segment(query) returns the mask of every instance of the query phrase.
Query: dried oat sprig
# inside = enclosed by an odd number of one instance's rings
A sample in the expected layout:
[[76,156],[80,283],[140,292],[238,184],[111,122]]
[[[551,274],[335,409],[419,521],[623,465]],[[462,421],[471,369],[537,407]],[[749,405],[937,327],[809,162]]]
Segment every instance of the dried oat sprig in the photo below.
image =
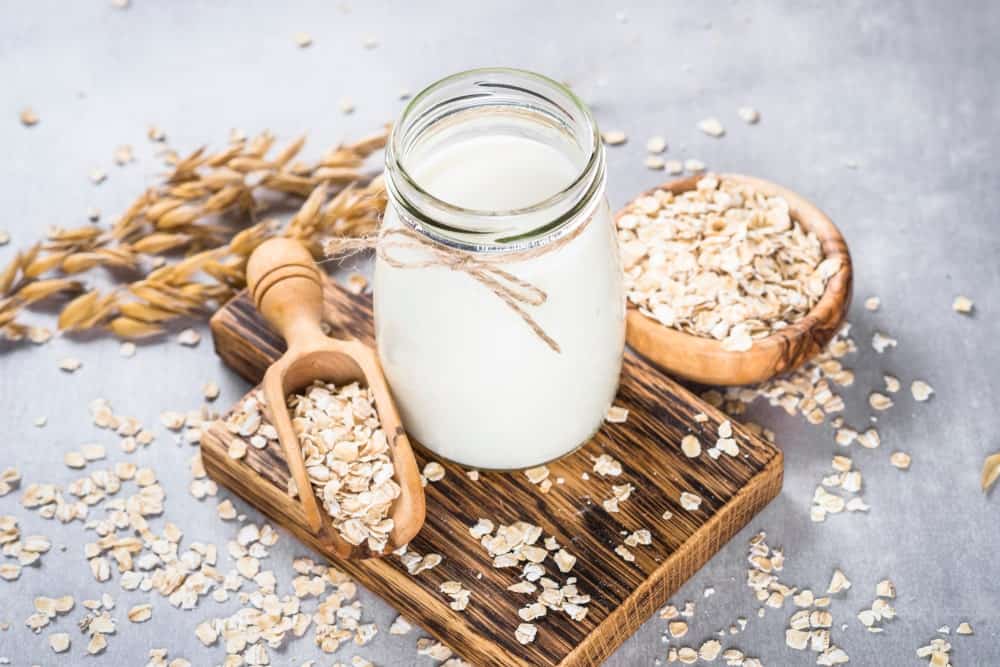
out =
[[983,468],[981,480],[981,485],[984,492],[988,492],[992,485],[996,483],[997,479],[1000,478],[1000,451],[986,458]]
[[[159,184],[144,191],[107,231],[91,225],[50,231],[46,239],[19,253],[0,273],[0,338],[22,340],[30,329],[17,318],[30,305],[55,297],[74,297],[61,309],[58,325],[65,332],[104,328],[123,338],[140,338],[161,333],[168,322],[180,318],[203,317],[245,284],[245,264],[254,248],[272,235],[287,235],[305,241],[320,257],[322,240],[328,236],[361,235],[375,230],[385,201],[382,180],[362,171],[367,158],[386,144],[387,128],[353,143],[334,147],[313,163],[295,160],[305,144],[304,136],[275,151],[275,138],[267,131],[249,140],[239,139],[214,154],[203,147],[178,160]],[[89,289],[73,276],[102,267],[128,276],[110,290]],[[257,221],[258,216],[272,205],[302,199],[301,207],[285,227],[275,220]]]

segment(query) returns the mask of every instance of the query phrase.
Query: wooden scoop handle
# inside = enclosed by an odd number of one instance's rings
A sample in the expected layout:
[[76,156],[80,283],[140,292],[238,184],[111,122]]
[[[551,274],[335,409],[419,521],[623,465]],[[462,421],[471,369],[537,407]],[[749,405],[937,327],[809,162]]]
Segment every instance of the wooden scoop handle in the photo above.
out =
[[323,307],[322,287],[320,274],[310,253],[300,241],[284,238],[275,238],[262,243],[250,256],[247,267],[247,280],[249,292],[257,308],[272,326],[279,331],[290,349],[325,338],[320,327]]
[[288,350],[284,356],[270,368],[264,378],[263,388],[279,438],[289,464],[290,472],[298,488],[308,524],[314,533],[320,533],[324,523],[305,468],[302,452],[285,405],[285,375],[289,363],[308,347],[323,345],[327,340],[320,327],[323,306],[321,278],[312,256],[300,242],[291,239],[278,238],[267,241],[257,247],[248,260],[247,269],[248,290],[257,309],[274,328],[278,330],[287,343]]

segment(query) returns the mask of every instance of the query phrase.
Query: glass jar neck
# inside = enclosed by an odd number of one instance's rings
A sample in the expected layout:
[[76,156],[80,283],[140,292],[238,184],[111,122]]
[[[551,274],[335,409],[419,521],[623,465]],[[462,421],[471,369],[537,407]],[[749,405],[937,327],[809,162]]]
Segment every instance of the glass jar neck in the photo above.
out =
[[[585,225],[603,198],[606,178],[604,148],[591,113],[571,91],[546,77],[520,70],[498,68],[474,70],[457,74],[432,84],[413,99],[394,126],[386,151],[386,182],[390,203],[403,223],[430,240],[459,250],[487,254],[506,254],[539,248],[573,233],[579,225]],[[493,135],[538,142],[560,154],[555,157],[569,161],[574,178],[563,188],[527,205],[479,208],[460,205],[432,194],[415,174],[416,166],[451,144]]]

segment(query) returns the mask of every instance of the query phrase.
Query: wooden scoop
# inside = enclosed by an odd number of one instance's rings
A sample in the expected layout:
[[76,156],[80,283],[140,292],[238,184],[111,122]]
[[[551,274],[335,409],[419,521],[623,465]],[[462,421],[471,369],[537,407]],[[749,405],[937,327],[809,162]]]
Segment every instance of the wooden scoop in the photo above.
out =
[[341,341],[326,336],[321,329],[323,302],[320,274],[310,253],[300,242],[289,239],[272,239],[260,245],[249,258],[247,269],[248,288],[255,305],[271,326],[280,332],[287,344],[287,352],[267,369],[262,384],[263,392],[311,531],[328,543],[340,558],[357,558],[381,555],[371,552],[365,543],[355,546],[344,540],[332,524],[329,516],[318,502],[306,472],[302,452],[287,409],[286,397],[320,380],[339,386],[356,382],[372,390],[379,419],[389,442],[389,454],[394,466],[395,480],[402,490],[392,505],[390,516],[394,523],[387,548],[394,549],[406,544],[418,533],[425,519],[425,499],[415,459],[378,361],[372,349],[357,341]]

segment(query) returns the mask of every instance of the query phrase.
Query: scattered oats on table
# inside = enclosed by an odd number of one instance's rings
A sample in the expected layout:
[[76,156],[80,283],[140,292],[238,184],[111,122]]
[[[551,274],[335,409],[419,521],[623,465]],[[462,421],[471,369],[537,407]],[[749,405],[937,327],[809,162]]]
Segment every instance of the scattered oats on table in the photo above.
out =
[[688,458],[697,458],[702,452],[700,442],[697,437],[691,434],[688,434],[681,439],[681,450]]
[[605,144],[615,146],[624,144],[627,140],[627,135],[622,131],[616,130],[613,130],[600,133]]
[[918,648],[916,652],[918,658],[929,658],[929,665],[932,667],[951,667],[950,658],[949,654],[951,649],[951,645],[948,641],[941,638],[933,638],[928,645]]
[[725,134],[725,130],[721,122],[717,118],[709,117],[698,122],[698,129],[705,134],[715,138],[721,137]]
[[832,595],[834,595],[847,590],[851,587],[851,583],[840,569],[835,569],[828,587],[827,592]]
[[471,591],[463,587],[462,583],[457,581],[449,580],[439,585],[439,591],[447,595],[451,600],[449,606],[456,611],[464,611],[467,607],[470,601],[471,595]]
[[444,661],[452,657],[452,650],[440,642],[427,637],[418,639],[417,644],[417,654],[427,656],[438,662]]
[[162,129],[155,125],[150,125],[147,129],[147,138],[151,141],[158,142],[162,142],[166,141],[166,134]]
[[9,243],[11,238],[9,233],[7,231],[0,229],[0,247]]
[[435,461],[429,461],[424,467],[422,471],[422,475],[428,482],[436,482],[441,480],[445,477],[446,471],[444,467],[439,463]]
[[928,400],[934,392],[933,388],[927,383],[921,380],[916,380],[911,385],[911,392],[915,400],[919,402],[924,402]]
[[[52,337],[52,333],[48,328],[37,326],[30,326],[28,330],[28,338],[33,344],[40,345],[44,344],[50,341]],[[0,236],[2,236],[2,232],[0,232]]]
[[900,469],[905,470],[909,468],[911,463],[911,456],[905,452],[897,451],[890,456],[890,461],[893,466]]
[[81,453],[74,451],[65,453],[64,460],[65,465],[71,468],[78,469],[85,467],[86,463],[85,457]]
[[177,339],[180,344],[185,346],[192,347],[196,346],[200,343],[201,335],[195,330],[191,328],[187,328],[180,332]]
[[21,476],[18,470],[12,467],[9,467],[0,472],[0,497],[7,495],[20,486]]
[[221,520],[227,521],[235,519],[237,515],[234,505],[230,500],[226,499],[219,503],[217,507],[217,514]]
[[884,353],[887,349],[896,347],[898,343],[897,340],[881,332],[877,331],[873,334],[872,341],[872,346],[875,351],[880,354]]
[[667,148],[666,140],[660,136],[653,136],[646,142],[646,149],[648,153],[657,154],[663,153]]
[[409,633],[413,627],[404,617],[400,615],[393,621],[389,629],[389,635],[404,635]]
[[869,395],[869,404],[874,410],[883,411],[888,409],[893,406],[894,403],[890,397],[879,392],[871,392]]
[[294,35],[293,39],[297,46],[301,48],[305,48],[311,45],[313,42],[312,38],[310,34],[305,32],[299,32]]
[[663,189],[633,200],[617,220],[618,234],[625,272],[628,298],[644,315],[666,326],[694,335],[719,340],[727,350],[742,351],[750,349],[755,339],[766,337],[803,317],[823,297],[827,281],[841,269],[839,258],[824,259],[818,238],[792,219],[789,205],[783,198],[766,196],[738,183],[710,175],[701,178],[694,189],[677,195]]
[[54,633],[49,636],[49,644],[52,650],[56,653],[62,653],[68,650],[71,645],[71,640],[68,633]]
[[664,168],[667,174],[676,176],[682,174],[684,170],[684,163],[680,161],[676,160],[667,160],[664,164]]
[[101,184],[106,180],[107,176],[106,172],[100,169],[93,169],[90,174],[90,180],[95,184]]
[[660,157],[656,155],[648,155],[644,160],[644,164],[648,169],[653,170],[663,170],[666,165],[664,160]]
[[524,470],[524,473],[530,482],[537,485],[549,479],[550,471],[546,465],[542,465]]
[[621,463],[609,455],[603,454],[598,457],[593,459],[594,463],[593,468],[594,472],[602,476],[618,476],[622,474],[623,469]]
[[972,313],[974,308],[974,304],[972,300],[964,296],[956,296],[952,305],[953,310],[958,313],[967,315]]
[[607,411],[605,416],[605,420],[610,423],[624,423],[628,420],[629,410],[619,406],[612,405]]
[[82,367],[82,361],[72,357],[68,357],[61,360],[59,366],[61,370],[71,373],[74,373]]
[[700,496],[689,492],[682,492],[680,496],[680,503],[683,508],[687,510],[694,511],[700,507],[702,500]]
[[528,644],[534,642],[537,632],[537,626],[530,623],[521,623],[517,628],[515,632],[515,636],[518,642],[522,644]]
[[759,122],[761,116],[759,111],[752,107],[745,106],[739,108],[737,112],[739,117],[748,124],[755,124]]
[[217,383],[210,381],[202,385],[202,394],[205,399],[209,401],[213,401],[217,399],[220,394],[220,389]]
[[115,151],[113,157],[115,163],[120,166],[123,166],[128,163],[134,161],[133,148],[129,145],[121,145]]
[[869,311],[875,312],[879,309],[881,304],[879,296],[873,296],[866,299],[864,303],[865,308]]
[[149,620],[152,616],[152,604],[138,604],[129,609],[127,616],[129,620],[134,623],[142,623]]
[[702,161],[694,158],[690,158],[683,161],[684,169],[692,173],[699,173],[705,171],[706,167],[705,163]]
[[346,281],[348,291],[355,295],[359,295],[363,293],[368,283],[366,278],[362,274],[354,272],[349,275]]
[[36,125],[39,121],[39,116],[30,108],[24,108],[19,114],[19,119],[24,126],[29,127]]

